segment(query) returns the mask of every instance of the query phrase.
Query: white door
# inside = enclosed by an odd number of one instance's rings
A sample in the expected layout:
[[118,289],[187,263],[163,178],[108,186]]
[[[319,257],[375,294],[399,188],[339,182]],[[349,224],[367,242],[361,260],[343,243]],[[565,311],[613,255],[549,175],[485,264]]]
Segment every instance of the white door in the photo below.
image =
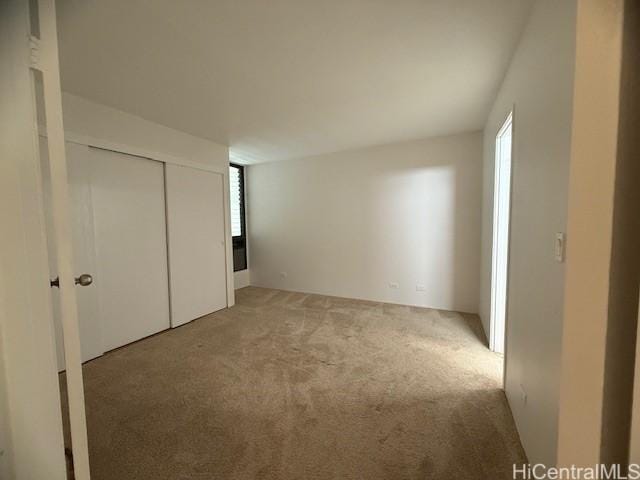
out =
[[493,229],[492,268],[492,285],[490,338],[490,346],[493,351],[504,354],[505,346],[508,265],[509,237],[510,203],[512,150],[512,114],[509,115],[496,136],[495,153],[495,165]]
[[[91,190],[91,164],[89,160],[89,147],[67,142],[66,146],[72,234],[74,268],[77,276],[85,272],[95,276],[96,267],[95,262],[92,195]],[[94,283],[85,287],[76,289],[78,316],[81,344],[81,357],[84,362],[99,356],[104,352],[101,333],[99,304],[97,288]],[[49,163],[46,138],[40,137],[40,156],[43,179],[43,194],[48,232],[53,232],[53,220],[51,208],[51,197]],[[59,290],[54,288],[52,294],[58,365],[59,372],[65,369],[63,336],[59,304]],[[55,277],[57,273],[55,250],[52,236],[48,236],[50,269]]]
[[[79,480],[89,480],[90,476],[82,368],[81,362],[82,358],[76,284],[73,279],[77,274],[74,263],[74,252],[69,189],[62,112],[60,80],[58,59],[56,17],[54,0],[40,0],[36,2],[29,2],[29,7],[37,11],[37,16],[32,11],[32,19],[37,18],[39,25],[39,40],[31,44],[31,58],[35,69],[40,71],[42,80],[42,102],[36,100],[36,110],[41,103],[48,138],[47,142],[50,200],[53,229],[45,233],[53,238],[56,263],[54,272],[59,277],[58,298],[60,316],[64,335],[64,349],[67,389],[69,427],[73,456],[73,477]],[[42,439],[30,436],[32,448],[37,448],[46,455],[47,449]],[[22,415],[23,423],[38,423],[38,418],[28,418]],[[40,478],[42,474],[31,475],[27,473],[18,477]],[[33,390],[33,398],[47,393]],[[35,88],[31,97],[35,99],[40,95]],[[35,134],[30,140],[37,146],[38,139]],[[53,470],[50,478],[59,478]],[[39,116],[35,114],[33,125]],[[35,197],[43,199],[39,194],[39,190]],[[35,357],[28,360],[33,363]]]
[[92,200],[95,230],[96,264],[95,282],[99,295],[103,349],[107,351],[161,331],[170,327],[169,309],[164,180],[163,165],[156,161],[110,151],[90,148]]
[[166,164],[167,217],[170,272],[171,312],[172,326],[175,327],[207,314],[227,307],[225,227],[223,175],[215,173],[186,167]]

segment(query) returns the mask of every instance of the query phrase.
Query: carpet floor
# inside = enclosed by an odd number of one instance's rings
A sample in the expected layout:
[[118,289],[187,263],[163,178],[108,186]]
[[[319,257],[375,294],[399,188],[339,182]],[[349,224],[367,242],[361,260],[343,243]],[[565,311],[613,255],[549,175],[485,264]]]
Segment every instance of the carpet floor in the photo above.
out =
[[488,350],[478,317],[466,314],[250,287],[237,291],[235,306],[106,354],[84,365],[85,392],[92,480],[189,480],[292,479],[434,480],[511,479],[512,464],[526,461],[504,394],[500,389],[501,358]]

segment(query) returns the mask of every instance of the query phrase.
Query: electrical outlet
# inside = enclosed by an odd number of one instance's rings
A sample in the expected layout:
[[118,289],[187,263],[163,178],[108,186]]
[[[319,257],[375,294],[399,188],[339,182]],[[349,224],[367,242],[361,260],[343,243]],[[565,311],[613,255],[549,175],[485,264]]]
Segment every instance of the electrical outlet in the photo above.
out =
[[395,282],[390,282],[389,284],[389,288],[394,289],[399,289],[399,284]]
[[288,275],[287,272],[280,272],[280,277],[284,279],[285,277],[286,279]]
[[423,284],[417,284],[416,287],[416,291],[421,292],[422,292],[426,291],[426,286]]

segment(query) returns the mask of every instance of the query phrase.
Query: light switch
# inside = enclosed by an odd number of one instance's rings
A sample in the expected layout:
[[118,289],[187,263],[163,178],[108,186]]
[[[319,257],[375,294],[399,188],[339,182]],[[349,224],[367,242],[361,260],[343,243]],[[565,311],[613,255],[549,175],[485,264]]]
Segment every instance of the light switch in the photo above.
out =
[[527,394],[523,385],[521,383],[520,386],[520,394],[522,402],[522,403],[526,405],[527,401]]
[[555,260],[559,263],[563,263],[565,259],[565,243],[566,236],[564,232],[557,232],[555,239]]

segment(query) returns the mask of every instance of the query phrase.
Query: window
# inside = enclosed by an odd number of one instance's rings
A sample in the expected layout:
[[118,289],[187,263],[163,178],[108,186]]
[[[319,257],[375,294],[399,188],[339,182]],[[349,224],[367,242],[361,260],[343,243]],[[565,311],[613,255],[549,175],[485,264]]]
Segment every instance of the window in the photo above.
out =
[[244,167],[236,164],[230,164],[229,170],[230,188],[230,206],[231,228],[233,244],[233,249],[234,271],[246,270],[247,266],[246,231],[245,206]]

